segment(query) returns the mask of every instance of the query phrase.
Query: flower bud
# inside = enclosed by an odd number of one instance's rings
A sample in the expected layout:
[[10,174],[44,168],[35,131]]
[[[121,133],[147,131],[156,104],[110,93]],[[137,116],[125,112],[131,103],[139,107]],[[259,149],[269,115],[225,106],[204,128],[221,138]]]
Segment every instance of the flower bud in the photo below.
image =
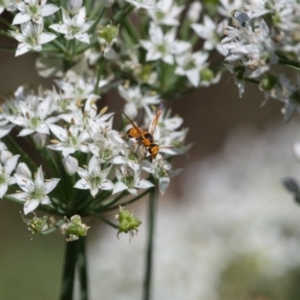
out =
[[46,143],[46,138],[47,138],[46,134],[36,133],[33,136],[33,138],[35,145],[37,148],[38,149],[40,149],[44,148],[44,147]]
[[202,6],[200,2],[196,1],[192,3],[191,3],[187,12],[187,16],[189,20],[193,23],[198,21],[199,20],[202,9]]
[[130,233],[132,236],[134,231],[138,232],[137,231],[137,228],[140,226],[141,222],[138,218],[134,217],[132,213],[128,210],[124,209],[120,206],[120,211],[118,215],[116,215],[116,219],[118,220],[119,226],[118,230],[119,228],[118,234],[122,232],[126,232],[124,233],[130,232]]
[[264,91],[270,91],[274,86],[277,82],[277,80],[275,76],[268,74],[260,81],[259,85],[260,89],[262,89]]
[[80,237],[85,236],[87,233],[87,231],[90,227],[82,223],[81,217],[79,215],[75,215],[69,220],[67,225],[66,232],[69,236],[67,239],[67,241],[72,241],[76,240]]
[[205,68],[200,72],[201,76],[201,80],[203,81],[207,81],[210,82],[214,79],[214,75],[213,71],[207,68]]
[[119,31],[119,27],[108,24],[109,25],[103,26],[102,26],[98,32],[100,38],[103,39],[109,44],[117,37]]
[[68,175],[72,176],[73,175],[77,172],[78,168],[78,160],[75,158],[71,156],[67,156],[62,159],[62,161],[63,165]]
[[81,0],[68,0],[67,4],[67,8],[68,10],[71,14],[75,14],[78,13],[79,9],[82,7],[83,1]]
[[40,234],[44,231],[48,229],[47,218],[49,217],[45,216],[41,218],[37,218],[39,217],[34,216],[32,220],[29,220],[28,225],[29,226],[28,229],[34,233],[36,234]]

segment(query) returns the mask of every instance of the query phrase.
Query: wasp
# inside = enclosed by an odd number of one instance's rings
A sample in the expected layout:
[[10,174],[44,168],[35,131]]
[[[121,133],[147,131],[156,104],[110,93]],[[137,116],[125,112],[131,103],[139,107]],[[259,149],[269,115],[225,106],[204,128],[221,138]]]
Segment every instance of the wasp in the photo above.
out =
[[144,130],[136,125],[123,111],[123,113],[133,127],[128,130],[127,133],[129,137],[134,138],[138,141],[141,146],[147,151],[148,151],[152,158],[155,159],[158,153],[160,148],[159,145],[155,144],[154,141],[153,135],[163,108],[163,104],[161,102],[152,121],[149,131]]

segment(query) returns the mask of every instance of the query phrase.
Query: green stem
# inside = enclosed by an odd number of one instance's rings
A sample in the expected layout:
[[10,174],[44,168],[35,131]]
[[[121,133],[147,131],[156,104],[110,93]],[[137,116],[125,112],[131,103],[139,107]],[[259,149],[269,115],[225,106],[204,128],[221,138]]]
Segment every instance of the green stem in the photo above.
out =
[[[105,211],[109,211],[117,209],[120,206],[124,207],[134,202],[135,202],[144,196],[149,193],[149,190],[147,190],[145,191],[139,195],[130,200],[123,203],[119,204],[115,206],[109,207],[111,205],[117,202],[120,198],[116,199],[114,199],[106,205],[105,206],[104,208],[108,207],[109,208],[103,210]],[[101,208],[102,211],[103,209],[103,207],[99,207]]]
[[94,93],[97,94],[98,94],[99,90],[99,84],[101,77],[102,73],[103,75],[104,65],[104,57],[102,56],[99,60],[97,75],[96,84],[95,82]]
[[80,300],[88,300],[88,283],[87,266],[87,262],[85,248],[85,237],[81,237],[78,241],[79,245],[78,250],[78,259],[77,261],[79,274],[80,286],[81,293]]
[[65,221],[61,219],[62,220],[58,220],[60,221],[56,222],[54,226],[46,230],[41,232],[42,235],[46,235],[51,233],[57,230],[64,222]]
[[133,46],[134,44],[138,44],[139,36],[137,32],[135,27],[134,26],[129,20],[130,19],[126,18],[124,20],[123,18],[122,24],[126,29],[129,35],[132,40],[133,44],[132,42]]
[[4,18],[2,17],[0,17],[0,22],[6,26],[10,29],[12,30],[16,30],[17,28],[17,27],[13,25]]
[[[93,32],[93,31],[96,27],[103,16],[107,9],[106,7],[103,7],[100,13],[99,13],[97,18],[88,30],[87,32],[89,33]],[[100,4],[103,1],[99,1]],[[95,11],[97,11],[96,9]]]
[[127,16],[134,8],[134,6],[128,3],[126,4],[125,4],[124,8],[120,9],[114,16],[113,19],[113,23],[116,24],[127,17]]
[[0,46],[0,52],[15,52],[16,50],[16,48],[15,47],[11,47],[7,46],[8,47],[4,46]]
[[147,243],[146,264],[144,279],[143,300],[150,300],[151,292],[152,275],[153,261],[153,243],[154,231],[154,227],[156,212],[157,196],[158,196],[155,188],[151,188],[149,198],[148,220],[148,230]]
[[79,240],[75,241],[69,242],[66,243],[65,258],[63,275],[61,291],[60,300],[73,300],[74,281],[75,277],[75,270],[79,249]]
[[101,220],[105,223],[114,228],[117,229],[119,228],[118,225],[103,217],[99,214],[95,213],[93,213],[93,215]]
[[5,138],[5,142],[9,149],[13,149],[13,152],[16,154],[20,154],[22,159],[27,163],[27,165],[34,170],[35,170],[38,168],[33,160],[29,156],[25,150],[24,147],[20,146],[18,142],[10,135],[12,134],[8,134]]

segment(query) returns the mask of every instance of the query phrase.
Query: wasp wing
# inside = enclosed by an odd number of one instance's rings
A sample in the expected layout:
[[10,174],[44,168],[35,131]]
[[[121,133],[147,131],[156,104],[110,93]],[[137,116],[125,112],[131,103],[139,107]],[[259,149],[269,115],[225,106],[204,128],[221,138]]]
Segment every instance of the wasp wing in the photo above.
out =
[[153,119],[152,123],[150,127],[150,131],[149,131],[152,136],[153,136],[155,129],[157,125],[158,121],[163,109],[163,104],[162,101],[159,105],[159,106]]
[[123,113],[130,123],[137,131],[141,136],[142,137],[144,137],[144,134],[142,130],[140,129],[142,128],[137,127],[135,123],[123,112]]

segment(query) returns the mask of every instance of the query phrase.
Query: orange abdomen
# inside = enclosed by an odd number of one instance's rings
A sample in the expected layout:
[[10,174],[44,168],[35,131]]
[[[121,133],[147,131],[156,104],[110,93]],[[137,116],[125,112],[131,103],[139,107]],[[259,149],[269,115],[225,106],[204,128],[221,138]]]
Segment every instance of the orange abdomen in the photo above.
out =
[[[140,138],[140,136],[141,136],[139,131],[134,127],[130,128],[127,132],[128,136],[134,138]],[[144,131],[140,128],[139,128],[141,132]]]

